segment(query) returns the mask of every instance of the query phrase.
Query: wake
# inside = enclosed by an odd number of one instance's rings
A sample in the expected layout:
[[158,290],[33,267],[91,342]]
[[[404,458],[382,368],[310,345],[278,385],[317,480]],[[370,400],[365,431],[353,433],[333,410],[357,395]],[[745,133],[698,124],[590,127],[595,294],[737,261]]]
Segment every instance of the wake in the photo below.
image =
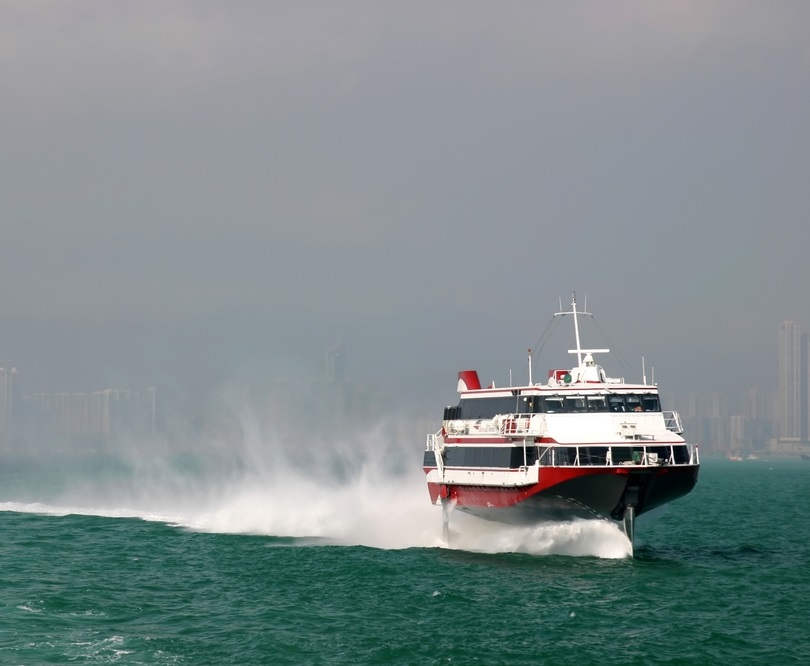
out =
[[[514,553],[622,558],[631,556],[630,544],[620,529],[611,523],[599,520],[541,524],[530,527],[507,526],[480,520],[457,511],[451,516],[451,545],[442,541],[441,508],[430,504],[421,465],[420,441],[390,436],[396,429],[387,424],[338,440],[308,441],[305,446],[298,438],[261,428],[257,421],[245,417],[242,441],[230,446],[206,447],[180,464],[165,452],[157,454],[146,445],[117,452],[114,475],[102,469],[84,475],[66,470],[62,475],[60,491],[48,498],[45,489],[21,500],[0,502],[0,510],[63,516],[70,514],[156,521],[192,531],[286,537],[347,546],[365,546],[382,549],[445,548],[487,553]],[[28,470],[35,478],[37,469]]]

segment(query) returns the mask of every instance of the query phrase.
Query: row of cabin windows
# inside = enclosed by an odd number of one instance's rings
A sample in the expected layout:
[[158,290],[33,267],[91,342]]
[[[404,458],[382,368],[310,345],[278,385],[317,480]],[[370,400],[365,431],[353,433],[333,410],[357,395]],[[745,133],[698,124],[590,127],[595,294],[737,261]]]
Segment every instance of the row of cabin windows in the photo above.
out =
[[607,395],[557,396],[519,396],[462,399],[458,405],[445,408],[444,420],[465,420],[490,419],[499,414],[526,413],[576,413],[599,412],[660,412],[661,408],[658,395],[654,394],[609,394]]
[[[614,465],[639,461],[644,452],[657,454],[660,460],[671,460],[676,464],[689,464],[690,454],[687,445],[663,446],[615,446],[568,447],[560,446],[553,449],[547,447],[533,446],[521,447],[509,447],[499,446],[491,447],[479,446],[463,447],[449,446],[444,451],[444,464],[448,467],[516,468],[534,465],[538,459],[542,464],[573,465],[587,466],[592,465],[603,466],[607,464],[609,449],[611,454],[611,460]],[[435,453],[431,450],[424,453],[424,467],[436,467]]]

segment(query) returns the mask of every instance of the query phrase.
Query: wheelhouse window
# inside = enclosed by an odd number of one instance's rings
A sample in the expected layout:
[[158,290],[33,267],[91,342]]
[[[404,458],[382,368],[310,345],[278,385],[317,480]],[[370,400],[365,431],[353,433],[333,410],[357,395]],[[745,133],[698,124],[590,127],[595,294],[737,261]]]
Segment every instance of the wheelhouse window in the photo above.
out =
[[641,397],[641,403],[644,411],[652,411],[656,412],[661,411],[659,396],[655,394],[642,394]]
[[522,399],[522,406],[520,410],[521,413],[539,413],[541,410],[542,397],[538,396],[524,396]]
[[603,412],[610,411],[605,395],[553,395],[544,397],[536,396],[531,396],[524,398],[525,413],[570,413]]
[[458,407],[460,414],[456,418],[468,420],[490,419],[499,414],[505,414],[520,413],[525,404],[518,396],[506,396],[502,397],[480,398],[473,398],[460,400]]
[[661,411],[660,403],[658,395],[654,394],[612,394],[607,397],[608,409],[612,412],[623,412],[627,411],[634,412],[657,412]]
[[599,395],[594,395],[590,396],[587,396],[588,411],[593,412],[604,412],[608,411],[608,407],[607,402],[605,396]]
[[624,396],[625,399],[626,411],[644,411],[641,405],[641,401],[639,396],[634,394],[628,394]]
[[599,394],[542,396],[538,395],[511,395],[495,397],[462,399],[457,406],[447,407],[445,413],[445,420],[463,419],[468,420],[488,420],[498,415],[512,414],[553,413],[635,412],[661,412],[659,395],[651,393],[605,393]]
[[585,398],[581,396],[567,396],[564,400],[565,411],[569,413],[580,413],[588,411]]

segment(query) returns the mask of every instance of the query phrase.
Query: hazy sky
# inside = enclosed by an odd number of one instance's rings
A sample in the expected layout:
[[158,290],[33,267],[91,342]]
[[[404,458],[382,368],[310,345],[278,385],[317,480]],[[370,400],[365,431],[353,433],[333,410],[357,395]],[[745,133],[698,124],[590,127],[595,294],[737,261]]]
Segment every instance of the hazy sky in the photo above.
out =
[[[810,327],[810,2],[685,1],[361,2],[2,0],[0,4],[0,175],[2,226],[0,249],[0,357],[14,358],[30,391],[174,382],[196,386],[321,369],[324,350],[342,339],[352,376],[454,394],[456,370],[471,367],[501,381],[523,370],[524,351],[535,344],[551,315],[575,289],[623,357],[639,367],[642,354],[668,389],[711,389],[775,388],[778,324],[788,318]],[[567,356],[540,362],[541,368],[571,365]],[[605,358],[609,375],[626,372]]]

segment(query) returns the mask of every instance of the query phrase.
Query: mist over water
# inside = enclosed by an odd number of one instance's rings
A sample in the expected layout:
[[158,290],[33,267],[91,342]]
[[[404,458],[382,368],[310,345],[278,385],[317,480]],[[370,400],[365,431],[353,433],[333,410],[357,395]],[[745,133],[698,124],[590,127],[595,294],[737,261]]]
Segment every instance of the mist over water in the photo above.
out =
[[[372,428],[346,428],[330,436],[283,424],[269,425],[247,408],[239,413],[240,437],[202,439],[193,450],[180,451],[166,442],[140,441],[89,454],[51,452],[16,463],[0,502],[0,508],[9,511],[92,515],[160,521],[192,531],[291,537],[308,544],[360,545],[383,549],[449,547],[442,539],[442,508],[430,504],[421,465],[421,439],[408,437],[402,424],[382,421]],[[630,546],[622,531],[606,521],[577,521],[539,525],[528,528],[495,524],[454,511],[451,516],[451,548],[486,553],[512,552],[619,558],[630,556]]]

